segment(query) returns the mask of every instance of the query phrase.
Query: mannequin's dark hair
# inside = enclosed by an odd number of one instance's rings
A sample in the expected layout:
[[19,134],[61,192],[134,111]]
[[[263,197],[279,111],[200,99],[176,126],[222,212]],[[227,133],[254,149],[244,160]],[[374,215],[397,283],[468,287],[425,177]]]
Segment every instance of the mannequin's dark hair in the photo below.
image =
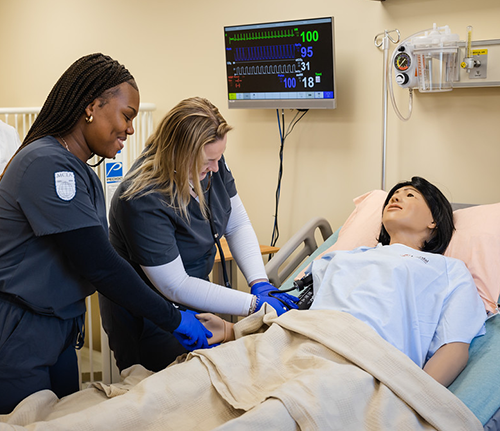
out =
[[[422,251],[440,254],[444,253],[450,242],[454,231],[453,211],[450,203],[438,188],[423,178],[414,176],[410,181],[401,182],[396,185],[390,190],[382,208],[385,209],[394,193],[400,188],[410,186],[414,188],[420,192],[424,198],[432,214],[435,225],[431,239],[423,243]],[[378,241],[384,245],[390,244],[390,237],[383,225],[382,226]]]
[[97,98],[105,99],[113,93],[107,94],[107,91],[125,82],[129,83],[137,90],[137,86],[133,77],[125,67],[111,57],[98,53],[82,57],[73,63],[63,74],[56,83],[49,94],[40,112],[23,141],[21,148],[36,140],[49,135],[63,135],[71,131],[85,111],[86,107]]

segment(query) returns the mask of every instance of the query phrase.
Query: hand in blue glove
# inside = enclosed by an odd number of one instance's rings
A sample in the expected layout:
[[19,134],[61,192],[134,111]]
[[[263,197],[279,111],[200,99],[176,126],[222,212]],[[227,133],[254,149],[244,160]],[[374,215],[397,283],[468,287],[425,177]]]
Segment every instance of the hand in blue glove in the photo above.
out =
[[255,295],[262,295],[269,296],[272,291],[272,298],[277,298],[283,301],[287,305],[289,309],[297,309],[298,307],[297,303],[299,299],[292,295],[283,292],[279,292],[279,290],[268,282],[259,282],[254,284],[251,288],[251,293]]
[[289,311],[289,308],[282,303],[281,301],[276,298],[270,296],[264,295],[255,295],[257,298],[256,306],[255,311],[257,311],[262,307],[263,303],[267,303],[273,307],[276,311],[278,315],[279,316],[287,311]]
[[192,350],[209,347],[207,338],[211,338],[212,334],[209,330],[205,328],[201,322],[195,317],[196,313],[189,310],[187,311],[180,311],[181,315],[181,321],[178,327],[173,332],[173,334],[181,344],[182,346],[191,351]]
[[255,284],[251,286],[251,294],[256,295],[262,294],[267,295],[270,291],[274,291],[278,289],[267,281],[263,281],[261,282],[255,283]]

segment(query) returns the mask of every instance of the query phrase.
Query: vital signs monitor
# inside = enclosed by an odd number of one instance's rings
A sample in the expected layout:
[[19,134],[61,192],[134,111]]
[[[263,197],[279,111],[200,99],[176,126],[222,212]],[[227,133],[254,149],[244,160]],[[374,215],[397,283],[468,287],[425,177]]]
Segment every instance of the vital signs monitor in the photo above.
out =
[[336,108],[334,29],[334,17],[321,18],[295,20],[224,27],[227,80],[228,108],[257,108],[326,109]]

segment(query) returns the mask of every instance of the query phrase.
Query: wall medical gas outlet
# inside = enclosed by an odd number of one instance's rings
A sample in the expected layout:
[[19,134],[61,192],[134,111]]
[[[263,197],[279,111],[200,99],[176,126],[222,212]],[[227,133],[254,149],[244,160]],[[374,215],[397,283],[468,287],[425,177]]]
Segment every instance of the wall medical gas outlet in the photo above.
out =
[[[461,62],[458,69],[459,73],[457,79],[453,84],[453,88],[493,87],[500,86],[500,39],[485,40],[472,41],[471,46],[471,58],[475,64],[464,65],[462,60],[466,58],[467,48],[465,41],[460,43],[459,61]],[[468,69],[467,66],[473,66]]]

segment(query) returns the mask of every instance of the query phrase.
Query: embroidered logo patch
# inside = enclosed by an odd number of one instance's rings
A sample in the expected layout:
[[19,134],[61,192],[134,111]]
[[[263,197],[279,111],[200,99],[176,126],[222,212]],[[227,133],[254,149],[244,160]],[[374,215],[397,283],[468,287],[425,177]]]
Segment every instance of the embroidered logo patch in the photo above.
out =
[[419,255],[413,256],[415,255],[411,254],[405,253],[407,254],[402,254],[401,257],[406,257],[415,258],[419,259],[426,264],[429,262],[429,259],[423,256]]
[[76,193],[76,185],[74,172],[63,171],[55,173],[55,186],[56,192],[59,198],[65,201],[69,201],[75,197]]

